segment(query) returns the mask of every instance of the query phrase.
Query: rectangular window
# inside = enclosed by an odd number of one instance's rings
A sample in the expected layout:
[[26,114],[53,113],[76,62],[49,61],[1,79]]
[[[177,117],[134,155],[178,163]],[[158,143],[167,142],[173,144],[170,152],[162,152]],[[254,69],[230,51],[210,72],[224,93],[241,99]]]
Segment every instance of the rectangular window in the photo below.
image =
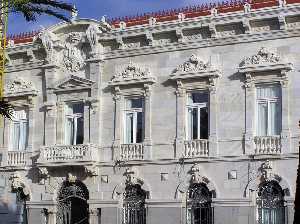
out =
[[65,116],[65,144],[72,145],[83,144],[84,134],[84,107],[83,103],[73,103],[75,104],[70,104],[66,105]]
[[28,134],[29,130],[28,113],[25,109],[16,109],[13,113],[12,123],[11,136],[11,144],[12,150],[24,150],[27,148],[28,144]]
[[273,86],[258,86],[256,90],[257,100],[257,119],[256,132],[257,136],[269,136],[280,135],[281,131],[281,91],[280,86]]
[[208,129],[209,125],[208,114],[208,93],[204,92],[194,92],[188,94],[186,109],[187,113],[186,130],[186,140],[203,139],[208,139]]
[[144,135],[144,102],[143,98],[136,98],[132,99],[128,99],[126,100],[125,111],[125,125],[124,132],[125,130],[124,137],[124,142],[125,144],[136,143],[140,143],[143,141]]

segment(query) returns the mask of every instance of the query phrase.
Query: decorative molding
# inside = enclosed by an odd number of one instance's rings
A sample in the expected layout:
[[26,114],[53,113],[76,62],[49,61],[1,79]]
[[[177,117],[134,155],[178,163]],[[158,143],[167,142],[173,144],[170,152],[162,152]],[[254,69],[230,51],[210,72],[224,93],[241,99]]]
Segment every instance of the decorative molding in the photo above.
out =
[[4,91],[4,93],[5,97],[9,97],[26,96],[30,95],[34,96],[38,94],[37,90],[33,87],[33,83],[31,82],[25,81],[21,78],[20,78],[9,81],[5,86]]
[[82,78],[75,75],[71,75],[66,78],[65,78],[54,85],[53,90],[54,88],[54,92],[58,92],[71,91],[78,90],[91,89],[93,84],[95,83],[95,82],[88,79]]
[[26,198],[30,199],[30,189],[28,188],[20,174],[17,172],[16,172],[12,174],[9,179],[10,179],[11,183],[11,188],[12,192],[15,192],[22,191],[22,192]]
[[284,60],[277,54],[271,51],[264,47],[261,47],[257,54],[245,58],[241,63],[239,68],[238,69],[240,73],[259,72],[274,70],[288,70],[288,71],[292,70],[292,64],[288,63]]
[[202,78],[209,77],[218,78],[221,76],[221,72],[213,67],[210,62],[205,62],[198,57],[194,54],[192,54],[187,61],[186,61],[178,66],[177,67],[173,72],[170,79],[174,80],[185,79],[198,78]]
[[137,83],[143,84],[148,83],[152,84],[156,82],[156,78],[152,76],[149,69],[147,68],[142,68],[134,63],[130,62],[121,72],[115,75],[109,83],[110,86],[115,86],[133,84],[139,84]]

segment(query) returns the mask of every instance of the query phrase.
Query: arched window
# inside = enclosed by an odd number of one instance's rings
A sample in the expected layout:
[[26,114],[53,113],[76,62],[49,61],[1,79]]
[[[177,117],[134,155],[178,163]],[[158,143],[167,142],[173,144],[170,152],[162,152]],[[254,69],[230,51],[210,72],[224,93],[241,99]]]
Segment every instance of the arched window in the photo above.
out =
[[284,193],[282,189],[278,183],[274,181],[263,182],[259,187],[258,195],[257,199],[258,215],[258,223],[261,224],[281,224],[285,223],[285,218],[284,197]]
[[187,193],[187,224],[212,224],[213,222],[213,214],[211,206],[212,194],[204,183],[195,183],[191,185],[190,185],[189,189]]
[[58,197],[57,220],[57,224],[89,224],[89,212],[87,200],[89,199],[89,193],[86,187],[82,182],[78,181],[73,182],[65,181],[59,192]]
[[146,191],[143,190],[140,185],[136,184],[131,184],[126,186],[124,194],[123,215],[123,224],[145,224],[146,222],[146,215],[145,200],[147,195]]

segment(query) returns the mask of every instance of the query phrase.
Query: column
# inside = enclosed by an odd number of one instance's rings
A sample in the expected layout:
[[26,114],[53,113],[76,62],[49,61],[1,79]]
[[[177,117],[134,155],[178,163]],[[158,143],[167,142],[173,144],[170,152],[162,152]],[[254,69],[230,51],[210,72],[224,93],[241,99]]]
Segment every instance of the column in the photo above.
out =
[[46,110],[45,115],[46,116],[45,123],[45,145],[48,146],[55,145],[56,143],[56,107],[54,103],[55,102],[46,102],[45,107]]
[[281,152],[284,153],[290,153],[291,151],[291,146],[290,148],[291,141],[290,124],[289,105],[289,82],[287,76],[287,71],[283,70],[281,71],[282,79],[281,83],[282,97],[282,124],[281,141],[282,149],[281,147]]
[[85,101],[84,104],[84,140],[84,144],[90,143],[90,122],[91,124],[90,119],[90,103],[89,101]]
[[100,132],[101,128],[100,123],[100,103],[98,99],[92,98],[90,99],[89,100],[90,109],[89,116],[89,126],[90,134],[89,132],[90,142],[92,143],[100,145],[100,141],[101,137]]
[[[28,109],[28,118],[29,124],[28,141],[28,148],[27,148],[29,151],[36,150],[34,146],[34,138],[35,124],[35,120],[34,111],[35,107],[33,102],[29,104]],[[31,101],[34,99],[29,100]]]
[[65,143],[64,138],[64,121],[65,121],[64,117],[65,103],[63,102],[59,102],[57,103],[57,107],[56,126],[56,133],[57,139],[56,144],[60,144],[61,145]]
[[57,208],[55,207],[48,209],[48,224],[56,224],[56,220]]
[[145,155],[145,159],[151,159],[152,155],[152,144],[151,125],[152,120],[151,117],[151,87],[147,84],[144,85],[145,90],[144,97],[144,112],[145,116],[144,121],[144,143]]
[[114,97],[115,105],[115,121],[114,136],[113,147],[114,159],[119,159],[120,152],[121,136],[121,126],[123,105],[122,104],[123,100],[123,96],[121,96],[119,87],[115,87],[115,93]]
[[245,88],[246,100],[245,98],[246,103],[245,120],[246,118],[245,131],[244,137],[245,145],[245,152],[243,152],[247,155],[252,154],[254,154],[255,147],[254,143],[255,113],[255,87],[253,78],[252,78],[250,73],[246,75],[246,79]]
[[177,114],[176,119],[176,137],[175,141],[176,149],[176,153],[175,153],[177,158],[181,158],[184,154],[184,150],[185,128],[185,105],[186,91],[183,87],[183,85],[181,81],[179,80],[177,83],[176,97],[177,101],[176,106],[176,110]]
[[218,151],[218,144],[217,125],[217,100],[216,87],[215,85],[211,85],[209,88],[209,132],[209,156],[217,156],[219,152]]
[[90,208],[89,211],[89,224],[98,224],[99,222],[99,212],[98,208]]

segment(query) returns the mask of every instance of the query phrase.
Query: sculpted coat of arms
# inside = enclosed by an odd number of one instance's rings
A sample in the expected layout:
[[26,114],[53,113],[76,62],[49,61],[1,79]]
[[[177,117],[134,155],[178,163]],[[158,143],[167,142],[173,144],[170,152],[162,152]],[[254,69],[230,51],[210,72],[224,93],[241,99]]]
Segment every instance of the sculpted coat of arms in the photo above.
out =
[[63,63],[66,69],[72,72],[77,72],[82,69],[85,65],[85,61],[81,51],[79,48],[80,43],[82,38],[80,33],[70,33],[68,37],[65,45],[65,49],[63,51]]

